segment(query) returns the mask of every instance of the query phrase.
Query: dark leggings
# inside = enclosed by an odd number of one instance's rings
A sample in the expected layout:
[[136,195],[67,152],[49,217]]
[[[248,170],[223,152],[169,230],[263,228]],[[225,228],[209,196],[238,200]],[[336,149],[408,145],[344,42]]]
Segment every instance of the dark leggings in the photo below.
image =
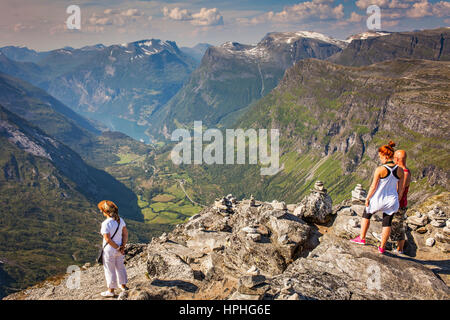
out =
[[[388,215],[385,213],[383,213],[383,216],[382,227],[391,227],[392,222],[394,215],[395,214]],[[370,220],[373,214],[370,214],[365,211],[364,212],[362,216],[364,218],[366,218]]]

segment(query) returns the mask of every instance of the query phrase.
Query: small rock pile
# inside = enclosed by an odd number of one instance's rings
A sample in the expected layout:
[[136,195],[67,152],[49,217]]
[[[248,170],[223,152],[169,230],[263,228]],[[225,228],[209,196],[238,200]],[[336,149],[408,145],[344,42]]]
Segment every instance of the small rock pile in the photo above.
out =
[[218,199],[215,200],[214,205],[214,209],[216,209],[218,213],[222,215],[223,216],[228,216],[228,215],[233,213],[233,208],[237,203],[237,201],[235,197],[234,198],[232,194],[230,194],[225,197]]
[[239,278],[237,291],[232,294],[230,298],[232,300],[257,300],[261,299],[264,295],[270,288],[268,284],[264,275],[261,275],[259,270],[256,266],[252,266],[247,272],[247,274],[242,276]]
[[417,211],[415,214],[408,217],[407,222],[408,226],[414,231],[423,235],[426,239],[425,244],[429,247],[437,246],[441,250],[446,253],[450,252],[450,220],[448,215],[442,209],[437,206],[435,206],[426,213],[424,213]]
[[352,200],[351,198],[352,203],[359,204],[364,204],[365,201],[367,196],[367,192],[363,189],[361,184],[357,184],[355,188],[351,193]]
[[331,197],[327,193],[327,189],[325,189],[322,181],[316,181],[312,190],[311,188],[311,193],[301,201],[298,207],[294,211],[294,215],[308,222],[312,223],[323,224],[327,224],[331,219],[333,213],[332,208],[332,201]]

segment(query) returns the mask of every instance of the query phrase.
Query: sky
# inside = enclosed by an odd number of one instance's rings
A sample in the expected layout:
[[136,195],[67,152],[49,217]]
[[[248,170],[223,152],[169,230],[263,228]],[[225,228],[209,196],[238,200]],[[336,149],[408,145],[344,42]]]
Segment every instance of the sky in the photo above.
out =
[[[201,0],[182,1],[162,0],[157,1],[139,0],[0,0],[0,47],[9,45],[23,46],[40,51],[51,50],[68,46],[76,48],[101,43],[105,45],[118,44],[151,38],[176,41],[178,45],[191,47],[199,43],[218,45],[228,41],[255,44],[269,32],[282,31],[314,31],[340,39],[368,30],[366,22],[371,13],[366,12],[369,5],[376,5],[380,8],[381,30],[390,31],[407,31],[450,26],[450,2],[434,0],[295,0]],[[72,12],[67,13],[67,8],[72,5],[77,5],[80,9],[80,29],[69,29],[66,22]]]

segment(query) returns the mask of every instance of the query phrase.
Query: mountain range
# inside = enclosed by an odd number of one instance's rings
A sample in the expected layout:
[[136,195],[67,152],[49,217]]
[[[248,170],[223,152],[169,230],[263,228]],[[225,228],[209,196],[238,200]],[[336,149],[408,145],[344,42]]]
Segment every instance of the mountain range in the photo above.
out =
[[306,58],[314,58],[325,59],[338,52],[345,46],[344,42],[332,39],[317,33],[309,32],[275,32],[267,34],[257,45],[249,45],[233,42],[229,42],[217,47],[212,46],[207,49],[199,67],[192,74],[187,82],[177,94],[162,108],[153,117],[151,130],[156,135],[161,134],[166,135],[176,127],[192,125],[194,120],[202,120],[206,126],[228,126],[240,116],[245,108],[271,91],[282,77],[286,69],[292,66],[296,61]]
[[[240,199],[252,195],[267,202],[275,199],[296,203],[309,192],[316,180],[324,181],[335,204],[343,201],[358,182],[367,188],[373,171],[377,164],[377,147],[391,139],[408,152],[408,164],[413,176],[410,194],[411,203],[419,203],[429,196],[448,191],[449,136],[450,56],[448,41],[450,28],[411,32],[372,32],[356,35],[341,41],[313,32],[271,32],[255,45],[227,42],[220,46],[201,44],[193,48],[178,48],[174,42],[152,39],[111,46],[98,45],[75,49],[69,47],[42,53],[24,48],[8,47],[0,48],[0,183],[1,195],[0,238],[8,245],[0,253],[2,286],[0,296],[64,270],[66,265],[92,260],[97,248],[83,249],[98,239],[97,228],[100,220],[94,214],[96,202],[107,198],[115,201],[129,224],[134,240],[147,242],[154,235],[170,229],[222,195],[231,192]],[[274,128],[280,130],[280,172],[273,176],[260,176],[260,165],[174,165],[170,160],[172,145],[167,140],[172,130],[179,127],[191,128],[194,120],[202,120],[205,127],[232,128]],[[138,140],[158,142],[150,147]]]
[[[165,104],[179,89],[197,64],[196,60],[179,49],[175,42],[150,39],[125,44],[108,46],[99,45],[84,47],[79,49],[67,48],[50,51],[38,57],[29,52],[27,61],[24,57],[23,48],[19,48],[16,53],[11,47],[2,48],[0,56],[0,71],[29,82],[44,90],[77,112],[99,122],[113,130],[124,132],[138,140],[149,142],[149,137],[145,132],[149,124],[148,120],[151,115]],[[18,56],[23,58],[17,62],[11,59]]]

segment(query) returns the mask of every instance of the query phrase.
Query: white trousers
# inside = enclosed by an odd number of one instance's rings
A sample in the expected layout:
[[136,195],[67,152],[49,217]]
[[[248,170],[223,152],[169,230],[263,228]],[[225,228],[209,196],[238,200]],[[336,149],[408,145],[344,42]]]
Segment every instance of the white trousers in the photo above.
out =
[[111,247],[112,248],[105,249],[103,253],[103,263],[106,281],[108,289],[114,289],[118,287],[118,284],[123,285],[127,283],[127,275],[124,263],[124,256],[117,250]]

